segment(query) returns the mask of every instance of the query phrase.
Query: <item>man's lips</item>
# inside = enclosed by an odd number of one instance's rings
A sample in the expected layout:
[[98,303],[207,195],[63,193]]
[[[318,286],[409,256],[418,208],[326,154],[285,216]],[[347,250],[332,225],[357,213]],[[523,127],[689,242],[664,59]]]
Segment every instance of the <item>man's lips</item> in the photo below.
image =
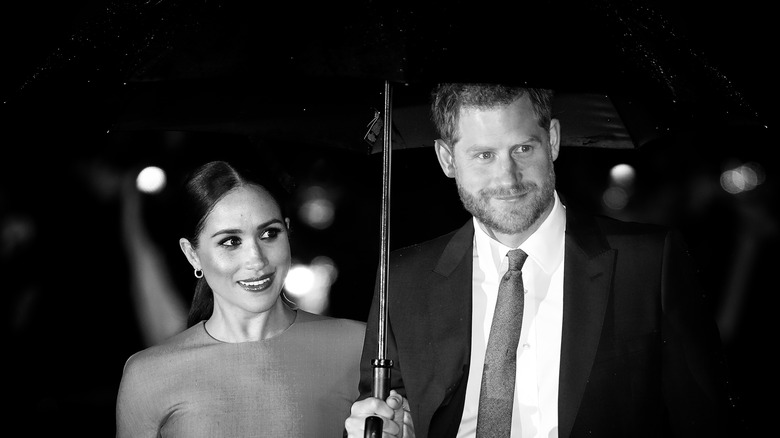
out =
[[512,201],[520,199],[526,196],[534,190],[534,185],[527,185],[525,186],[521,186],[498,188],[483,190],[481,194],[484,197],[504,201]]
[[494,199],[504,201],[511,201],[518,200],[526,196],[530,191],[522,191],[524,192],[510,193],[506,193],[496,194],[490,195]]

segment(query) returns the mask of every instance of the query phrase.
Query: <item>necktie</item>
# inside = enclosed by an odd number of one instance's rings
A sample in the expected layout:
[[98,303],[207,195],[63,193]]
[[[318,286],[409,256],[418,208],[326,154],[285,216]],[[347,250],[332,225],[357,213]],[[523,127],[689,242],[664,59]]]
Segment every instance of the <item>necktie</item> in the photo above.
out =
[[516,354],[520,336],[524,304],[524,290],[521,269],[528,255],[521,250],[517,249],[508,252],[509,262],[509,269],[502,279],[499,287],[496,305],[487,345],[479,401],[476,436],[481,438],[510,437],[516,375]]

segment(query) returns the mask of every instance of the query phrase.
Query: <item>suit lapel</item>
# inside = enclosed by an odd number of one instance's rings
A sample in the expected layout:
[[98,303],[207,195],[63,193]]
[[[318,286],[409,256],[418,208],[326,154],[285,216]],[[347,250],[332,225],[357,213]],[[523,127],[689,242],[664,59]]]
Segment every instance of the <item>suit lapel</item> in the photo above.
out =
[[433,293],[426,294],[426,313],[429,326],[427,331],[436,342],[427,344],[431,360],[425,364],[425,374],[429,384],[429,392],[424,396],[431,398],[434,402],[433,406],[447,405],[464,376],[464,368],[469,362],[471,335],[471,286],[473,237],[474,229],[470,221],[456,232],[445,247],[432,273]]
[[[559,437],[566,438],[570,435],[597,351],[610,291],[616,254],[608,245],[605,238],[592,220],[575,217],[568,208],[567,221],[564,282],[564,300],[559,393]],[[473,238],[473,224],[470,220],[449,241],[432,273],[440,286],[428,298],[424,312],[429,315],[430,331],[439,342],[428,346],[437,353],[427,364],[424,374],[432,382],[437,382],[425,396],[434,399],[434,407],[442,400],[447,403],[464,375],[463,371],[469,361],[472,300],[471,289]],[[452,417],[449,421],[460,420]]]
[[[474,234],[473,221],[471,219],[458,230],[456,232],[447,244],[434,270],[437,273],[446,277],[450,277],[458,266],[462,263],[464,256],[472,256]],[[471,277],[471,272],[466,276]]]
[[567,208],[567,226],[565,248],[565,255],[563,320],[559,388],[559,437],[567,438],[571,432],[590,373],[598,346],[610,292],[616,254],[615,250],[610,249],[604,237],[593,221],[576,217]]

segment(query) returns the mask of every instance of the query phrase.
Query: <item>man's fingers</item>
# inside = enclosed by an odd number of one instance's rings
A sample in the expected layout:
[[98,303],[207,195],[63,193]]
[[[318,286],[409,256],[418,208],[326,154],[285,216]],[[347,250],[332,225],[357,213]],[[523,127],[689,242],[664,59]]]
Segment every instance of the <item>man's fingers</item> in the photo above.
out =
[[[347,430],[349,438],[356,437],[363,438],[366,424],[366,419],[370,416],[360,417],[350,416],[345,422],[345,429]],[[382,431],[388,436],[398,436],[400,429],[398,424],[390,419],[380,418],[382,422]]]
[[363,433],[367,417],[374,416],[381,418],[382,422],[382,429],[385,434],[391,436],[397,436],[400,431],[400,425],[394,421],[395,419],[396,410],[392,408],[384,401],[377,398],[370,397],[353,404],[351,410],[351,416],[345,420],[345,427],[350,438],[355,437],[363,438]]
[[394,409],[385,402],[377,398],[370,397],[353,404],[351,410],[352,416],[364,417],[368,416],[375,415],[385,418],[393,418],[394,413]]
[[[404,398],[398,393],[394,390],[391,390],[390,394],[387,399],[387,405],[391,408],[395,410],[399,409],[403,406]],[[408,409],[408,400],[406,403]]]

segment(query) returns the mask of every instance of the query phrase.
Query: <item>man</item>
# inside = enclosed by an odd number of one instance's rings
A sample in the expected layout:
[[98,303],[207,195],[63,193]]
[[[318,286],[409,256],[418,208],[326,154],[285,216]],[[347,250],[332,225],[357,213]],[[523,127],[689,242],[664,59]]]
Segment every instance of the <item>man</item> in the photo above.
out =
[[[506,420],[507,437],[536,437],[718,436],[726,431],[724,422],[729,413],[718,332],[703,302],[684,246],[676,232],[659,226],[632,224],[580,214],[573,205],[565,206],[556,192],[554,165],[560,151],[560,123],[551,117],[551,91],[515,88],[499,85],[443,84],[433,93],[433,118],[440,136],[434,146],[443,172],[456,182],[461,201],[474,218],[458,230],[424,243],[396,251],[391,256],[388,297],[388,357],[394,361],[391,373],[393,394],[386,402],[370,397],[372,381],[371,359],[377,354],[377,297],[370,311],[362,363],[361,396],[344,425],[350,436],[361,437],[365,416],[382,416],[386,435],[396,435],[403,425],[405,436],[430,437],[496,436],[497,432],[476,432]],[[519,248],[527,257],[521,268],[524,306],[512,319],[518,324],[519,340],[513,342],[508,415],[494,415],[480,399],[493,359],[486,358],[494,315],[502,313],[499,297],[503,275],[509,270],[510,251]]]

